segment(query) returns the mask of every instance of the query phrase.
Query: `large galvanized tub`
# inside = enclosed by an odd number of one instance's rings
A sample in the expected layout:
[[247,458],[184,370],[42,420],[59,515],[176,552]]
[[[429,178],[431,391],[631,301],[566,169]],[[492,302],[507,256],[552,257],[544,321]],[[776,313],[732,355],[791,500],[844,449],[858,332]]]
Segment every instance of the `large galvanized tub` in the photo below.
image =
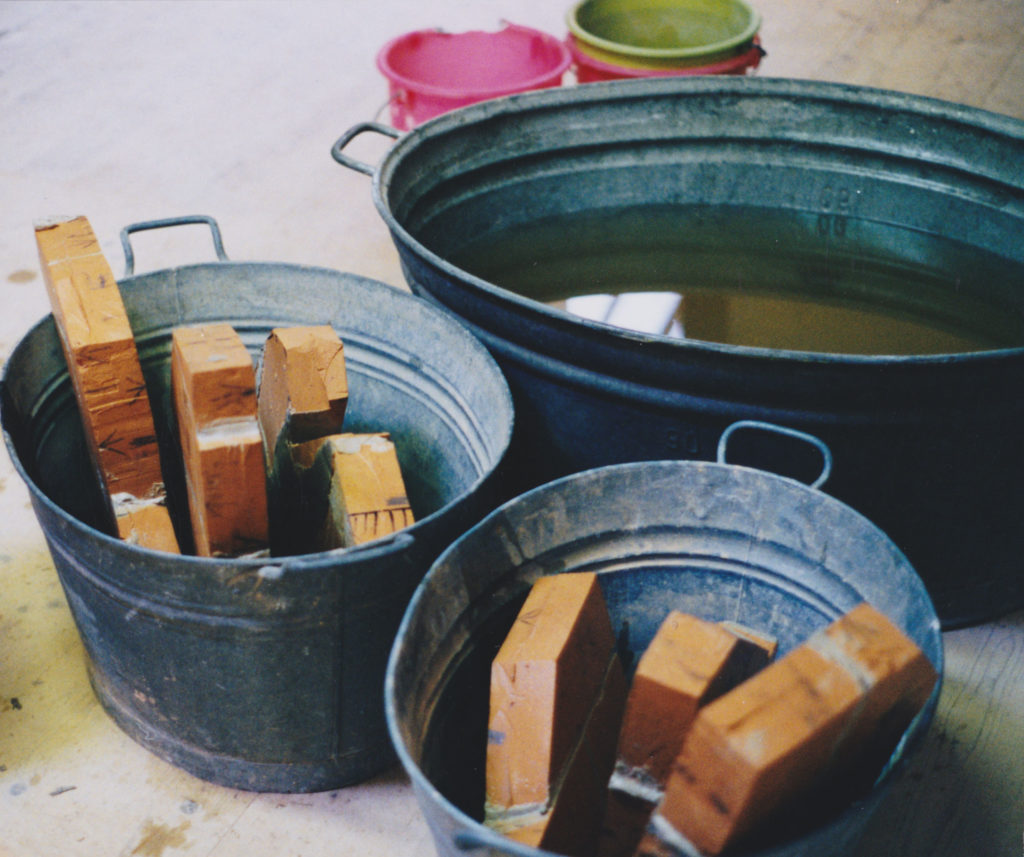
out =
[[[717,437],[733,419],[760,419],[812,432],[829,444],[836,459],[829,491],[872,519],[908,554],[948,626],[975,621],[1024,604],[1019,558],[1024,552],[1024,446],[1017,440],[1024,430],[1024,122],[921,97],[819,82],[715,77],[596,84],[487,102],[432,121],[399,139],[376,166],[353,160],[342,151],[353,136],[381,126],[356,125],[334,145],[334,157],[373,176],[373,197],[393,236],[410,286],[462,317],[495,355],[510,384],[517,407],[516,470],[533,484],[597,465],[660,458],[712,459]],[[610,271],[604,254],[621,250],[625,261],[652,271],[651,260],[693,268],[699,276],[770,286],[795,296],[807,291],[949,324],[970,320],[1007,336],[979,351],[907,355],[800,351],[647,335],[580,318],[547,303],[579,268],[597,284]],[[511,230],[524,230],[515,291],[460,260],[498,257],[497,240]],[[687,252],[673,258],[627,215],[638,211],[683,222],[677,234]],[[799,455],[774,444],[737,453],[743,463],[803,477]],[[603,216],[608,230],[582,245],[572,224]],[[555,220],[563,227],[549,232],[528,230]]]
[[272,326],[331,323],[344,342],[350,390],[345,428],[353,431],[388,430],[395,442],[417,523],[393,536],[353,549],[270,559],[215,559],[157,553],[116,540],[99,530],[101,505],[82,437],[80,418],[52,317],[37,324],[13,350],[2,380],[2,424],[11,458],[25,481],[84,644],[90,678],[100,702],[122,729],[154,753],[204,779],[243,789],[288,792],[330,789],[366,778],[394,762],[384,717],[382,690],[387,654],[408,599],[437,553],[499,501],[495,473],[512,435],[512,405],[506,384],[490,356],[461,326],[419,298],[353,274],[286,264],[219,261],[127,276],[119,284],[137,341],[166,467],[169,504],[180,521],[188,519],[169,385],[171,331],[176,325],[231,322],[256,359]]
[[[876,527],[841,502],[791,479],[724,463],[664,461],[614,465],[573,475],[532,490],[497,509],[440,556],[413,597],[398,634],[387,668],[386,707],[392,736],[442,857],[466,853],[536,857],[545,852],[509,841],[482,824],[490,664],[533,582],[542,575],[579,571],[597,572],[625,664],[633,665],[672,608],[713,620],[731,619],[778,636],[781,654],[864,599],[885,613],[923,649],[941,675],[944,657],[938,619],[922,582],[899,549]],[[893,780],[928,728],[941,690],[937,687],[882,769],[861,771],[862,785],[826,810],[806,818],[800,828],[767,836],[756,851],[742,851],[743,857],[837,857],[850,851]]]

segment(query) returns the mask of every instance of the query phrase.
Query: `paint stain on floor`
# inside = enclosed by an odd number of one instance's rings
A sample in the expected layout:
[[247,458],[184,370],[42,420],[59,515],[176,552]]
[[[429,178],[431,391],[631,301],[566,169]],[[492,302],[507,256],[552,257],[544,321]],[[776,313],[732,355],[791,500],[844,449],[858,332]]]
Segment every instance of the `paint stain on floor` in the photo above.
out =
[[190,820],[184,820],[174,827],[155,822],[151,819],[147,819],[142,830],[142,836],[139,842],[131,853],[140,857],[161,857],[167,848],[181,848],[185,846],[187,841],[185,833],[190,826]]

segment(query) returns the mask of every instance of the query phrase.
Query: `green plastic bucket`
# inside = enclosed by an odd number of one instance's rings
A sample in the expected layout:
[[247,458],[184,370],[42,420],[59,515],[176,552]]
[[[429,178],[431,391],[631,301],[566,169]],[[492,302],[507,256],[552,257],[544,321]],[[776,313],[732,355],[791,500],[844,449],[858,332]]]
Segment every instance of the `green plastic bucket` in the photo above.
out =
[[595,59],[623,66],[641,68],[675,67],[701,65],[727,58],[748,49],[760,27],[761,15],[744,0],[646,0],[642,4],[632,0],[582,0],[571,9],[567,17],[568,27],[583,52]]

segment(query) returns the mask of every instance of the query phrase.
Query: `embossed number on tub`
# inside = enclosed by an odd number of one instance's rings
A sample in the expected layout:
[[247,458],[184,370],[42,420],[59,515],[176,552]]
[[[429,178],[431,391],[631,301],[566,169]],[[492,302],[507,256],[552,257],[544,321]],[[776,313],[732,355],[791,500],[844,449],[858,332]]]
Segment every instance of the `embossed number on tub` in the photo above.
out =
[[832,237],[841,238],[845,237],[847,228],[847,219],[845,215],[831,214],[819,214],[817,221],[817,230],[820,237]]
[[692,429],[670,428],[666,435],[666,444],[668,449],[673,453],[679,454],[696,455],[699,451],[699,444],[696,431]]
[[851,210],[854,196],[848,188],[827,185],[822,189],[819,201],[819,206],[823,213],[819,214],[817,221],[817,229],[819,236],[841,238],[845,237],[847,230],[847,215]]

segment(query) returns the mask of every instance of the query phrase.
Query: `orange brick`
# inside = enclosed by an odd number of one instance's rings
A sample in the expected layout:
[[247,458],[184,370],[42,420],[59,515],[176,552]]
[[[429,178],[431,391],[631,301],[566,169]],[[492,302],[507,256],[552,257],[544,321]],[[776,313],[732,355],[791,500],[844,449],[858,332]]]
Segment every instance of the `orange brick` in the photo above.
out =
[[625,677],[617,656],[613,655],[595,702],[558,782],[554,783],[548,803],[536,822],[525,826],[511,826],[505,834],[512,839],[534,847],[576,857],[589,857],[595,853],[601,828],[601,815],[606,793],[605,784],[614,762],[615,747],[627,688]]
[[273,460],[278,438],[283,436],[288,443],[294,444],[341,433],[348,395],[348,387],[343,344],[331,325],[273,328],[264,346],[258,398],[258,409],[268,460]]
[[[618,751],[618,758],[625,767],[641,771],[652,783],[663,785],[681,746],[683,738],[699,708],[752,674],[767,663],[763,648],[754,645],[722,626],[674,610],[664,621],[638,663],[628,699]],[[752,663],[751,650],[761,655],[760,662]]]
[[926,655],[894,626],[888,618],[867,603],[862,603],[806,643],[822,654],[844,664],[852,672],[859,669],[861,683],[866,688],[865,703],[856,723],[836,751],[832,766],[845,771],[868,756],[878,767],[869,773],[872,780],[890,755],[900,737],[927,700],[937,680],[937,675]]
[[569,573],[540,577],[533,587],[492,665],[489,729],[486,764],[486,823],[519,841],[572,854],[584,852],[595,844],[604,802],[604,787],[611,772],[626,686],[615,650],[613,632],[597,577],[588,573]]
[[305,513],[316,530],[303,535],[312,550],[324,550],[361,544],[393,533],[414,523],[414,517],[407,495],[395,447],[387,433],[354,434],[344,433],[297,445],[292,450],[294,463],[299,472],[299,488]]
[[[87,219],[80,217],[36,226],[35,234],[48,294],[83,421],[90,457],[108,501],[108,514],[112,532],[128,531],[134,543],[150,548],[175,552],[179,551],[170,519],[163,505],[165,492],[156,434],[146,386],[133,335],[117,283]],[[164,509],[121,522],[129,507],[136,509],[141,502]]]
[[159,503],[148,502],[141,504],[126,504],[121,506],[116,521],[119,537],[126,542],[151,549],[174,553],[181,553],[167,507]]
[[[699,711],[677,759],[655,818],[656,823],[667,823],[701,852],[713,856],[744,838],[781,807],[792,803],[825,778],[834,779],[857,751],[856,743],[872,732],[884,716],[899,708],[902,730],[926,699],[937,678],[929,661],[911,641],[869,604],[862,604],[741,685]],[[648,842],[639,853],[659,853]]]
[[177,328],[172,333],[172,384],[189,496],[189,505],[197,554],[204,556],[234,556],[265,551],[268,537],[265,465],[256,409],[255,372],[251,358],[237,333],[227,323]]
[[650,813],[654,809],[674,761],[699,708],[762,668],[769,659],[763,641],[751,642],[747,635],[739,636],[723,624],[706,621],[674,610],[667,616],[637,664],[628,698],[619,739],[615,772],[611,780],[600,852],[603,857],[632,854]]
[[[264,344],[258,396],[258,411],[266,458],[269,525],[272,552],[277,555],[302,553],[342,546],[345,542],[343,515],[337,536],[323,541],[331,533],[312,526],[310,516],[331,517],[325,510],[326,497],[309,498],[303,497],[303,481],[322,483],[316,490],[329,493],[331,472],[319,480],[304,479],[295,457],[301,444],[314,444],[305,467],[310,467],[323,439],[341,433],[347,404],[348,386],[343,344],[331,326],[275,327]],[[330,459],[321,466],[331,467]]]

